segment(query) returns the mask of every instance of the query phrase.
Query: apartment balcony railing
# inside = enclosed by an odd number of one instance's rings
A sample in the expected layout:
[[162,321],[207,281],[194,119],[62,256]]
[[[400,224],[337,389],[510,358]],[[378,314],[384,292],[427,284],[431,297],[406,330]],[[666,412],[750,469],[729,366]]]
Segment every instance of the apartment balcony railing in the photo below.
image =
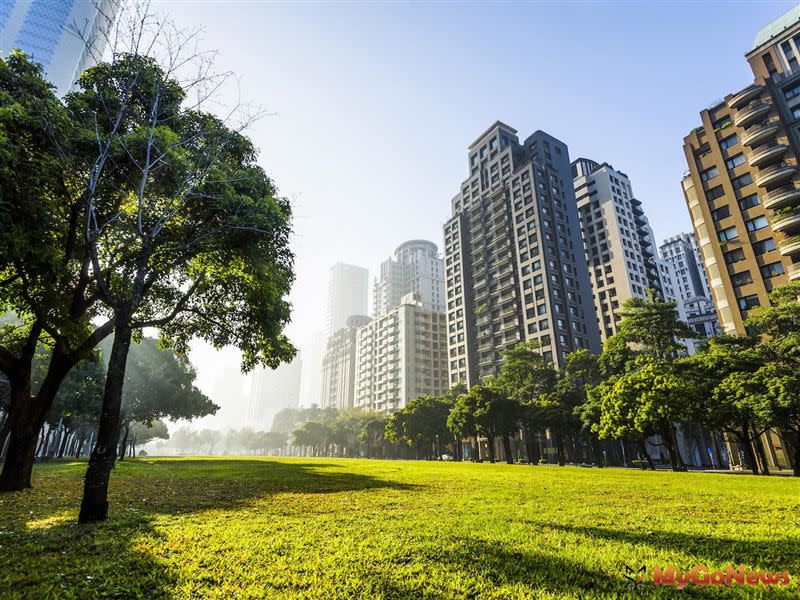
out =
[[766,118],[771,110],[771,106],[759,100],[757,100],[735,112],[733,116],[733,124],[739,127],[747,127]]
[[756,185],[763,187],[767,187],[780,184],[789,181],[796,174],[796,168],[785,163],[781,163],[759,171],[755,178]]
[[793,185],[787,185],[767,192],[764,196],[764,204],[765,208],[774,210],[792,205],[800,201],[800,190]]
[[778,212],[770,216],[770,222],[773,230],[788,235],[796,234],[800,228],[800,208],[795,208],[788,211]]
[[758,148],[752,152],[748,158],[748,164],[752,167],[762,168],[778,162],[783,156],[787,150],[787,146],[783,144],[770,144]]
[[794,280],[800,279],[800,262],[791,264],[788,268],[787,272],[789,279]]
[[737,109],[745,105],[751,100],[760,96],[764,89],[762,85],[751,85],[728,99],[727,104],[730,109]]
[[778,240],[780,254],[784,256],[790,256],[800,254],[800,235],[793,235],[784,237]]
[[765,123],[752,126],[748,128],[741,138],[741,143],[746,146],[753,146],[764,141],[773,136],[778,132],[780,128],[779,125],[772,123]]

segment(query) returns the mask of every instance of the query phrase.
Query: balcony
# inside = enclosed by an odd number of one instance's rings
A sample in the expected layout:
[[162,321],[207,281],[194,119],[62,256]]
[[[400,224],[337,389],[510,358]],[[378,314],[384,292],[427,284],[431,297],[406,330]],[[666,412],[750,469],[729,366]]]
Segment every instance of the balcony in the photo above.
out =
[[733,96],[727,100],[727,106],[732,109],[737,109],[743,106],[751,100],[761,95],[764,89],[763,86],[757,85],[751,85]]
[[789,256],[797,254],[800,254],[800,235],[796,235],[792,236],[789,236],[782,239],[778,240],[780,254],[784,256]]
[[786,235],[791,235],[797,233],[800,228],[800,209],[793,209],[786,212],[772,214],[770,221],[773,231],[780,232]]
[[742,135],[741,140],[742,144],[746,146],[753,146],[766,140],[777,133],[780,129],[777,124],[765,123],[766,124],[756,125],[751,127]]
[[795,280],[800,279],[800,262],[792,264],[788,267],[787,273],[790,280]]
[[748,164],[752,167],[757,167],[762,168],[778,162],[786,152],[787,146],[783,144],[771,144],[755,149],[748,158]]
[[768,192],[764,197],[764,204],[765,208],[774,210],[792,205],[800,200],[800,189],[795,188],[793,185],[788,185]]
[[763,187],[767,187],[787,182],[795,175],[796,171],[795,167],[784,163],[763,169],[756,175],[755,180],[756,185]]
[[769,113],[771,109],[771,106],[760,101],[757,101],[736,112],[733,117],[733,124],[739,127],[747,127],[765,118]]

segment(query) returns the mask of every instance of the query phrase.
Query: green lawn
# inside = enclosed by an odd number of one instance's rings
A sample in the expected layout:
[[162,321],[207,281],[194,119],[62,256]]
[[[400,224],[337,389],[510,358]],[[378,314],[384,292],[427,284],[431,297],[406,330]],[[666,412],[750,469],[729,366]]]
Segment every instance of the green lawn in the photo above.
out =
[[673,563],[684,569],[702,562],[713,568],[733,563],[792,573],[791,587],[760,590],[711,586],[689,588],[691,596],[800,598],[800,482],[789,478],[538,466],[320,459],[207,458],[141,460],[119,464],[113,473],[111,520],[90,528],[75,524],[85,463],[68,463],[36,467],[33,490],[0,496],[0,597],[41,598],[477,598],[676,597],[677,591],[648,584],[640,591],[628,593],[623,567]]

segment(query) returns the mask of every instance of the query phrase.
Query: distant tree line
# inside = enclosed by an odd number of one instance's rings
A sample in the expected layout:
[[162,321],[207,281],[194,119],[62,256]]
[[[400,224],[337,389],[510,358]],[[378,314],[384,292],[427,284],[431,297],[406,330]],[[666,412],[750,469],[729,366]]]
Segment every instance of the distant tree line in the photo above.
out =
[[[695,331],[679,319],[675,303],[633,297],[624,304],[617,333],[608,339],[600,356],[581,350],[568,355],[560,371],[544,357],[535,343],[524,342],[504,351],[499,373],[468,389],[459,383],[442,396],[419,396],[389,416],[361,411],[311,408],[285,410],[276,417],[275,426],[284,433],[292,432],[288,442],[293,452],[309,455],[407,457],[399,448],[410,448],[416,457],[429,459],[449,454],[456,460],[497,460],[498,446],[507,462],[587,463],[602,467],[609,463],[605,450],[610,440],[620,441],[636,452],[629,462],[645,468],[656,468],[647,446],[662,448],[673,471],[687,468],[678,443],[679,430],[697,428],[710,432],[713,465],[723,465],[722,439],[732,441],[753,473],[770,474],[762,434],[771,429],[781,440],[796,476],[800,476],[800,282],[793,282],[771,292],[771,306],[754,310],[747,323],[751,336],[719,336],[708,340],[690,357],[678,340],[696,337]],[[515,457],[512,441],[525,450]],[[544,457],[544,445],[551,447],[554,454]]]

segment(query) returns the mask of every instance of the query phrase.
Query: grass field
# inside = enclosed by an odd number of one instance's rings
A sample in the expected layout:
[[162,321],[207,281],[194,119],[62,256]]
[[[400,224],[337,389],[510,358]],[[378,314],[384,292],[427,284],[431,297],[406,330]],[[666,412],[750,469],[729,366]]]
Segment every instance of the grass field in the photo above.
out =
[[111,520],[94,528],[75,524],[85,464],[69,463],[36,467],[33,490],[0,496],[0,597],[29,598],[561,598],[674,597],[680,592],[648,584],[639,591],[628,592],[623,567],[673,563],[681,569],[703,562],[711,568],[743,563],[751,567],[791,572],[789,588],[689,587],[690,596],[800,598],[800,482],[787,478],[538,466],[320,459],[209,458],[140,460],[118,464],[113,475]]

